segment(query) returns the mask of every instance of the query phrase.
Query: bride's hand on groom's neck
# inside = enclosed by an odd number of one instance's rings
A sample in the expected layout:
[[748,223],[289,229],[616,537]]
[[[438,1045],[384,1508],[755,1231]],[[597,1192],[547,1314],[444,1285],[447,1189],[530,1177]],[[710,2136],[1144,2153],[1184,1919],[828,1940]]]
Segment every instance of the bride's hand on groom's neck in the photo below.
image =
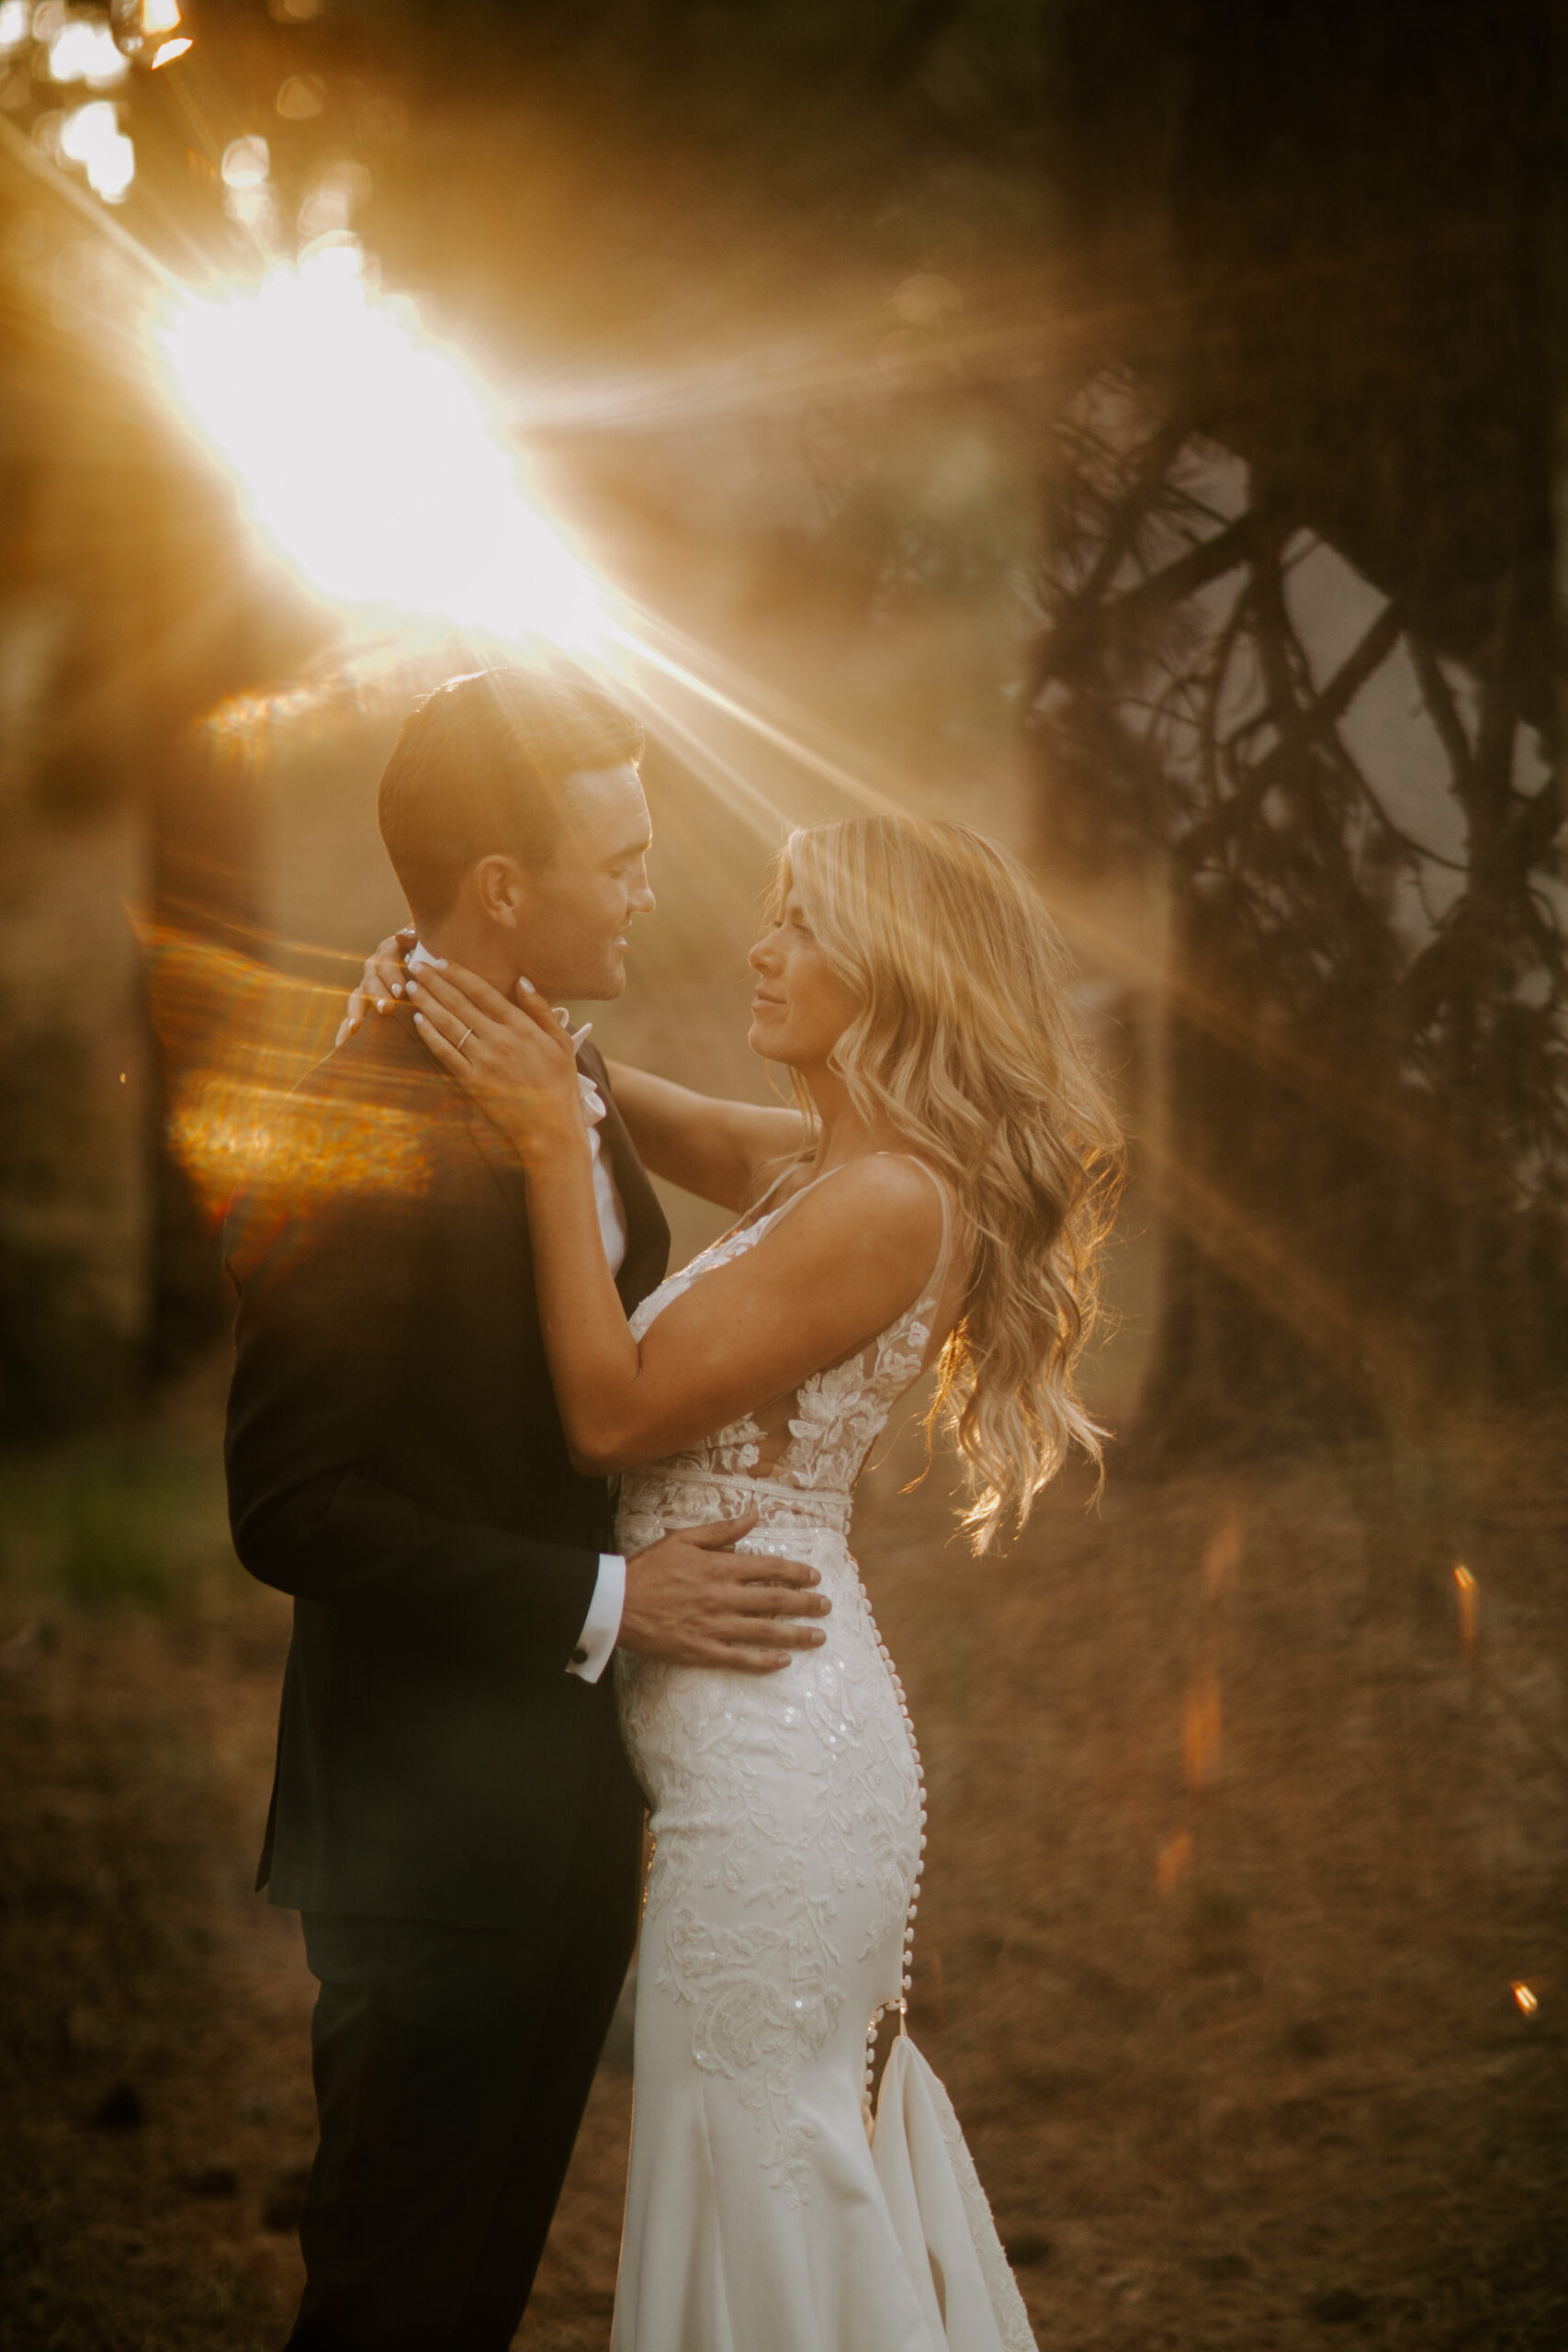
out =
[[525,980],[518,984],[519,1003],[512,1004],[490,983],[457,965],[431,963],[408,977],[406,986],[419,1034],[434,1058],[480,1103],[493,1122],[513,1142],[531,1171],[582,1153],[587,1141],[573,1042],[564,1027],[565,1016],[548,1006]]
[[359,983],[348,998],[344,1017],[335,1035],[334,1046],[340,1047],[355,1033],[371,1009],[380,1015],[388,1012],[393,1000],[403,997],[406,978],[405,962],[417,942],[417,933],[411,926],[383,939],[366,960]]

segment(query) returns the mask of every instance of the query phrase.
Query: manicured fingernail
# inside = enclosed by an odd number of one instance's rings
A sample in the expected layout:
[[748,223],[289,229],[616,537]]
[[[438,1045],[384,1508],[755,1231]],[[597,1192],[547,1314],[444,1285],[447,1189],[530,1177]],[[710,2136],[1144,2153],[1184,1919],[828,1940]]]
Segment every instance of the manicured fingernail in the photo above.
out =
[[425,1025],[424,1017],[422,1012],[415,1011],[414,1017],[416,1023],[422,1026]]
[[411,996],[419,993],[419,983],[411,979],[408,983],[408,989]]
[[376,1001],[376,1008],[378,1013],[384,1013],[387,1009],[387,1000],[379,997]]
[[536,992],[532,981],[525,978],[519,977],[518,987],[530,993]]
[[401,997],[403,993],[403,983],[394,982],[391,986],[391,992],[394,997]]
[[447,968],[447,959],[442,958],[432,958],[436,968],[444,970]]

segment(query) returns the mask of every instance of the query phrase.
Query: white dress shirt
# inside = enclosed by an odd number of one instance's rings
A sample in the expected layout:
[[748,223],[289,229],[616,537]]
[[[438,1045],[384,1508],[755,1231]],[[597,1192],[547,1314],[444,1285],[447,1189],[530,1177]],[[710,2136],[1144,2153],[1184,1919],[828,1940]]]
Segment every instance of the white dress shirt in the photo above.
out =
[[[626,1560],[621,1555],[601,1555],[594,1591],[567,1671],[589,1682],[597,1682],[615,1645],[625,1604]],[[604,1106],[592,1081],[580,1071],[579,1080],[589,1132],[592,1181],[599,1227],[612,1276],[618,1274],[625,1261],[627,1240],[625,1211],[607,1153],[603,1150],[598,1128],[605,1114]],[[409,970],[441,962],[417,942],[407,959]]]

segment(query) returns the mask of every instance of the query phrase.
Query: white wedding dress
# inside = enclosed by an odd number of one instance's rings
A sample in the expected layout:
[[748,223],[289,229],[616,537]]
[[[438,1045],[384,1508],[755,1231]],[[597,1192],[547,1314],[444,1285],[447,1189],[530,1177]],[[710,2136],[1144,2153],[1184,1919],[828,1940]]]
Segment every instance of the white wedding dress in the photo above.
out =
[[[903,2007],[925,1819],[919,1765],[899,1681],[876,1629],[848,1544],[852,1487],[893,1406],[921,1370],[952,1247],[949,1203],[942,1185],[942,1250],[920,1298],[859,1355],[810,1379],[775,1408],[622,1480],[619,1529],[623,1548],[640,1550],[669,1530],[759,1510],[761,1522],[739,1548],[811,1562],[831,1603],[824,1645],[769,1677],[679,1668],[617,1655],[626,1747],[651,1804],[654,1849],[642,1930],[636,2010],[634,2125],[613,2352],[1032,2352],[1033,2338],[968,2152],[943,2089],[901,2029],[885,2068],[874,2129],[866,2108],[869,2051],[882,2011]],[[694,1282],[754,1246],[803,1196],[736,1228],[651,1294],[631,1319],[637,1338]]]

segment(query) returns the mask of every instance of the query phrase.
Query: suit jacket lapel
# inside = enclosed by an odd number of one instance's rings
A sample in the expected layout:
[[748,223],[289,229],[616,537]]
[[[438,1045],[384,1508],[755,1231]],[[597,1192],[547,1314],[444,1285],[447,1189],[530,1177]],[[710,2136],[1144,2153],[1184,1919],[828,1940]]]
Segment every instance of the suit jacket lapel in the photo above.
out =
[[526,1232],[527,1216],[525,1170],[511,1145],[458,1082],[439,1068],[418,1037],[409,1008],[399,1002],[383,1017],[392,1019],[407,1038],[417,1069],[435,1082],[431,1096],[468,1136],[511,1210]]
[[[603,1058],[592,1046],[586,1044],[578,1056],[579,1067],[596,1084],[607,1114],[600,1127],[601,1148],[607,1152],[626,1220],[626,1254],[615,1284],[628,1315],[662,1278],[668,1263],[671,1233],[652,1186],[634,1148],[610,1087]],[[435,1069],[413,1029],[411,1012],[400,1002],[390,1015],[402,1028],[421,1064],[441,1078],[475,1148],[525,1234],[528,1228],[526,1182],[523,1166],[512,1146],[459,1085]]]

